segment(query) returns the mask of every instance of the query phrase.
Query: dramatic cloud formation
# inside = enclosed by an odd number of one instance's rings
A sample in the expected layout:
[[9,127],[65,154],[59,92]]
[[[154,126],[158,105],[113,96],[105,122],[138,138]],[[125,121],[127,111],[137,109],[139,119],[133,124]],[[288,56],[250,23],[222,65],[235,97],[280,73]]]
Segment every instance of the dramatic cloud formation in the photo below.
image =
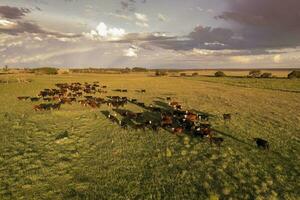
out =
[[49,1],[43,0],[32,0],[24,1],[2,0],[0,7],[0,65],[6,64],[20,66],[38,66],[42,65],[65,66],[87,66],[128,67],[132,66],[159,67],[240,67],[258,66],[263,67],[293,67],[300,62],[300,0],[212,0],[208,1],[200,0],[172,1],[154,1],[136,0],[100,1],[58,0]]
[[26,8],[19,8],[7,6],[0,6],[0,16],[8,19],[20,19],[26,15],[26,14],[30,13],[30,10]]
[[277,48],[300,45],[300,36],[299,38],[300,30],[300,1],[298,0],[243,0],[228,0],[230,11],[227,11],[215,18],[237,23],[232,25],[236,32],[243,40],[243,46],[246,48]]

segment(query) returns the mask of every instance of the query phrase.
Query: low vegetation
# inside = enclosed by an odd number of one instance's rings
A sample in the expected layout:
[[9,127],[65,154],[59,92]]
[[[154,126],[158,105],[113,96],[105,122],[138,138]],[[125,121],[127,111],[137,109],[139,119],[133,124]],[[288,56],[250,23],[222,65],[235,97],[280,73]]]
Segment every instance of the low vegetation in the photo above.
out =
[[222,71],[218,71],[217,72],[216,71],[214,75],[216,76],[214,77],[224,77],[227,75]]
[[300,78],[300,71],[294,70],[296,71],[292,71],[292,72],[288,74],[288,78],[291,79],[296,78]]
[[251,70],[249,73],[248,77],[255,78],[259,78],[261,75],[261,70]]

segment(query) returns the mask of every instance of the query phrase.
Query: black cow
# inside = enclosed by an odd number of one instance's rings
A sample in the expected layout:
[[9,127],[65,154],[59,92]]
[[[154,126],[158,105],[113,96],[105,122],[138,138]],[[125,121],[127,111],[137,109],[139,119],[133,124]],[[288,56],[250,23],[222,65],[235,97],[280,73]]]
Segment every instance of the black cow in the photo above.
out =
[[267,149],[268,151],[269,147],[269,142],[263,139],[259,138],[254,138],[254,142],[255,141],[258,148]]
[[231,119],[231,114],[227,113],[222,115],[224,116],[223,117],[224,121],[230,121]]

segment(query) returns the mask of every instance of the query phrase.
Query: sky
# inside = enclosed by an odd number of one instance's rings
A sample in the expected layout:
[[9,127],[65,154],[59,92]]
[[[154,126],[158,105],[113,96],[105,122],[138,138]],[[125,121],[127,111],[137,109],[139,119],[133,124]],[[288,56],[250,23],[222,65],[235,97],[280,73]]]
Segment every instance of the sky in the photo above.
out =
[[300,68],[300,0],[294,0],[135,0],[0,0],[0,66],[6,65],[16,67],[42,67],[46,66],[79,68],[88,67],[118,67],[177,68],[197,68],[201,69],[212,68]]

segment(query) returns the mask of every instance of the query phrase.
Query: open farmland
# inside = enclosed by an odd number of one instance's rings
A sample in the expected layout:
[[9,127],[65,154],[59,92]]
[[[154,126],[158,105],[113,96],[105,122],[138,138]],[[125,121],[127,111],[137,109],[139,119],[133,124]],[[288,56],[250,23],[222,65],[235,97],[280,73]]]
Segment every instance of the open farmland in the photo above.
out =
[[[155,77],[142,73],[134,74],[77,74],[50,76],[46,75],[23,75],[32,82],[20,83],[12,81],[0,85],[0,199],[219,199],[298,199],[300,195],[299,175],[300,171],[300,80],[276,79],[247,79],[227,77],[222,78],[204,77]],[[167,105],[166,97],[170,97],[182,104],[184,110],[192,110],[209,114],[211,123],[218,136],[224,138],[221,147],[211,146],[207,138],[194,137],[188,134],[177,135],[161,129],[157,132],[128,129],[123,129],[106,118],[102,113],[106,111],[113,113],[113,109],[103,104],[98,108],[84,107],[77,103],[62,106],[60,110],[36,111],[32,107],[38,103],[27,101],[18,101],[17,96],[35,96],[44,88],[54,88],[56,83],[89,82],[98,81],[107,87],[108,94],[96,94],[104,99],[107,95],[119,95],[137,99],[147,105],[152,104],[162,108]],[[255,137],[266,139],[270,144],[270,151],[258,149],[253,139]],[[124,108],[136,112],[143,112],[145,117],[153,117],[148,111],[130,102]],[[222,114],[229,113],[233,116],[230,121],[225,123]],[[14,75],[0,75],[3,80],[15,80]],[[118,88],[127,89],[127,93],[120,93],[113,90]],[[145,89],[146,94],[135,91]],[[59,137],[66,132],[66,137]],[[117,114],[118,120],[123,117]]]

